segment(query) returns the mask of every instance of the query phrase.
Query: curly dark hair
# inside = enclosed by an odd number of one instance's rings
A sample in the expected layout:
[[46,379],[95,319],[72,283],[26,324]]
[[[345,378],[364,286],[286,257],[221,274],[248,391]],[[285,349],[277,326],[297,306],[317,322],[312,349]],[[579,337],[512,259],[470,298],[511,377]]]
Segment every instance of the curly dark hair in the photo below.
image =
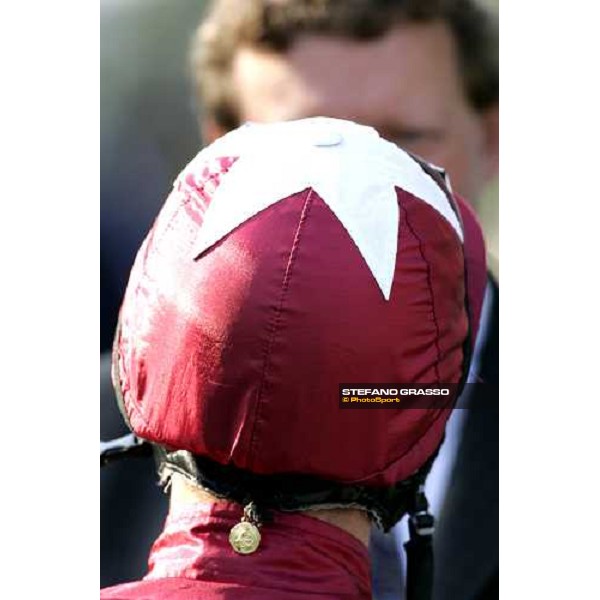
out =
[[290,47],[296,38],[304,33],[319,33],[360,40],[368,40],[382,36],[399,23],[441,21],[447,23],[456,41],[467,98],[476,110],[482,110],[498,103],[498,42],[496,17],[476,0],[215,0],[209,5],[207,14],[197,30],[191,54],[193,71],[198,99],[204,111],[219,125],[228,130],[240,125],[235,92],[231,80],[232,63],[237,50],[242,46],[258,47],[284,53]]

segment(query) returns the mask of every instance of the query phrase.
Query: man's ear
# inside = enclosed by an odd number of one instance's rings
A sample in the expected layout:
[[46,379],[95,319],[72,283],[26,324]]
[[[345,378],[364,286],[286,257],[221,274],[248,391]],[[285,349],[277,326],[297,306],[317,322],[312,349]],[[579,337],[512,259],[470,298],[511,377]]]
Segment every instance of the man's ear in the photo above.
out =
[[499,107],[497,103],[484,110],[481,114],[482,124],[484,139],[484,144],[486,155],[486,179],[488,182],[497,177],[499,168]]
[[200,118],[200,124],[201,134],[204,145],[208,145],[212,143],[217,139],[223,136],[227,132],[224,128],[217,124],[215,120],[209,117],[204,118]]

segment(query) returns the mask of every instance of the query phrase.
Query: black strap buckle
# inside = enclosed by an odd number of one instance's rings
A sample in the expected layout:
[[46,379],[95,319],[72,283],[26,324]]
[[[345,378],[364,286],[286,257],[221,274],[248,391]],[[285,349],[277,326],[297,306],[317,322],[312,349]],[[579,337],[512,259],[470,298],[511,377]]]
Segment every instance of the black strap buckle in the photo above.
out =
[[435,529],[435,517],[426,510],[425,510],[412,514],[410,517],[410,521],[411,537],[413,534],[420,536],[432,536]]

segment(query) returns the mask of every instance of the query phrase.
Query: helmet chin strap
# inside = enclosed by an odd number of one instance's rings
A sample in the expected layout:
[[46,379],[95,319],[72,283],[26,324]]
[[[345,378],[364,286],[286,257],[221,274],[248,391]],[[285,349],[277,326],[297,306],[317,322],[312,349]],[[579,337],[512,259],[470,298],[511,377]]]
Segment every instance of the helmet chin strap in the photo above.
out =
[[409,528],[410,540],[404,544],[407,560],[407,600],[431,600],[433,592],[434,559],[433,554],[433,536],[435,525],[435,519],[430,512],[423,485],[420,485],[416,492],[413,505],[409,511]]
[[111,440],[106,442],[100,441],[100,466],[102,467],[114,461],[133,456],[152,456],[152,445],[131,433]]

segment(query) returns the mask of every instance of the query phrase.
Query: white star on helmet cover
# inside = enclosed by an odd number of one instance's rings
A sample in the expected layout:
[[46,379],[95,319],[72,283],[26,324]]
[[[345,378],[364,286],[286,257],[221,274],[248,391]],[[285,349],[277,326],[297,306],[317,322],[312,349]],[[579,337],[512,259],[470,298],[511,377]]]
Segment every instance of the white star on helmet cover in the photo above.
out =
[[205,214],[194,251],[196,257],[253,216],[279,201],[311,187],[330,208],[352,239],[369,268],[385,299],[389,300],[395,270],[399,222],[399,209],[395,186],[403,189],[432,206],[450,223],[462,242],[463,234],[459,222],[445,194],[409,155],[393,144],[382,139],[374,129],[341,120],[321,117],[273,124],[248,124],[225,136],[200,153],[193,163],[217,156],[237,156],[237,160],[220,183]]

